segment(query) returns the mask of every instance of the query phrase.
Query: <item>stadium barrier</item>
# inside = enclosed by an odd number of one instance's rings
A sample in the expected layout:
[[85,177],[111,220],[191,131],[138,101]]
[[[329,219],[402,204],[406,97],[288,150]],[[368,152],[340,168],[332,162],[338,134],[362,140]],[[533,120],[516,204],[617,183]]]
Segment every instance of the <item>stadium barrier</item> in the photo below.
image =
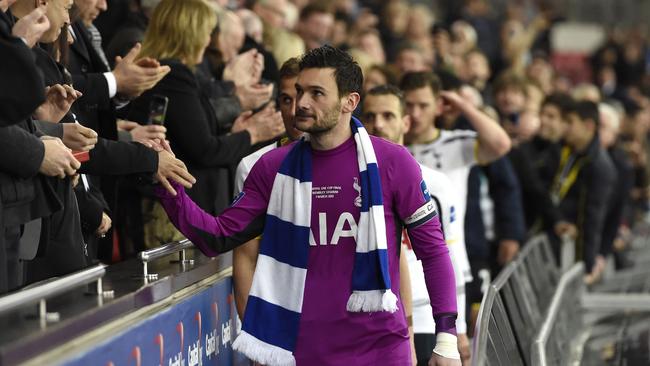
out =
[[[540,235],[529,240],[515,259],[504,268],[489,286],[482,300],[473,341],[472,364],[477,366],[490,365],[527,365],[540,364],[533,360],[548,354],[540,355],[540,347],[544,346],[549,355],[547,359],[558,359],[563,351],[559,342],[568,330],[557,326],[551,319],[565,319],[571,316],[566,310],[579,309],[579,306],[560,306],[570,300],[580,303],[579,291],[575,291],[571,297],[563,296],[569,288],[574,289],[573,278],[583,279],[575,273],[580,271],[567,263],[573,261],[572,252],[573,242],[564,240],[561,250],[562,265],[558,265],[548,239],[545,235]],[[551,337],[552,342],[548,342],[550,334],[559,338]],[[579,329],[577,325],[567,329]],[[562,268],[572,268],[563,272]],[[568,326],[568,322],[559,326]],[[581,317],[573,317],[574,321]]]
[[108,366],[125,365],[249,365],[245,358],[232,350],[232,342],[242,327],[236,313],[232,289],[232,256],[227,254],[212,258],[205,257],[185,239],[140,253],[138,257],[110,266],[101,265],[58,278],[49,280],[0,297],[0,366],[13,365],[104,365]]

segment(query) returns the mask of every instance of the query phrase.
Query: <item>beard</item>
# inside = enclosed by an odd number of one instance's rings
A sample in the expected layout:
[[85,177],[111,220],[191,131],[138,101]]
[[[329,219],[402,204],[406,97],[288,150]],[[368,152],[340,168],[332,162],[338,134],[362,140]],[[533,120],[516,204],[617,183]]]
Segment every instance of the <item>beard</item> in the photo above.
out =
[[337,125],[341,111],[341,103],[339,100],[335,106],[324,111],[322,118],[318,118],[318,116],[314,114],[310,114],[305,111],[300,109],[296,111],[296,118],[305,117],[311,118],[314,120],[313,124],[306,126],[300,126],[295,124],[296,129],[314,135],[322,134],[331,130]]

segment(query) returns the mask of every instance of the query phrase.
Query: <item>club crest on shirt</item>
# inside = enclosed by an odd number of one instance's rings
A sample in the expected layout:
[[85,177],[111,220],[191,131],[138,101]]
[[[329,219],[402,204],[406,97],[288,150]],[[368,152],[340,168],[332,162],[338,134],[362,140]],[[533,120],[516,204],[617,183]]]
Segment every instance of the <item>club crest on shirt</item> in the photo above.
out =
[[353,187],[358,194],[354,201],[354,205],[357,207],[361,207],[362,205],[361,190],[361,186],[360,186],[358,177],[354,177],[353,186]]
[[425,202],[427,202],[431,200],[431,198],[428,187],[427,187],[425,182],[423,179],[420,184],[421,191],[422,191]]

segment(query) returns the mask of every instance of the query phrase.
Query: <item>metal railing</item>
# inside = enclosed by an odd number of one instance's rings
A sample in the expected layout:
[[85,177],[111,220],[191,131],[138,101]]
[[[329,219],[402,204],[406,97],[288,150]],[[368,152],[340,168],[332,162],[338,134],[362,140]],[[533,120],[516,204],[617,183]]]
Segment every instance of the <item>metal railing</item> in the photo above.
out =
[[95,281],[97,282],[97,294],[101,297],[108,297],[112,296],[112,291],[103,291],[102,278],[106,272],[106,265],[100,264],[35,286],[27,288],[0,298],[0,315],[34,303],[39,303],[39,316],[42,321],[58,321],[59,317],[58,313],[47,313],[47,307],[46,300],[53,297]]
[[[561,276],[561,266],[558,265],[548,240],[543,234],[530,239],[513,261],[504,268],[490,285],[483,298],[478,316],[473,346],[472,365],[519,365],[529,364],[531,357],[531,347],[544,318]],[[566,242],[562,245],[573,245],[573,243]]]
[[154,273],[149,273],[148,268],[148,262],[179,252],[179,260],[174,262],[182,263],[180,265],[193,264],[195,260],[186,259],[186,255],[185,250],[193,247],[192,242],[186,239],[180,241],[168,243],[156,248],[140,252],[137,257],[143,262],[143,277],[147,280],[154,280],[158,279],[158,274]]
[[485,353],[487,352],[489,339],[489,326],[491,319],[491,315],[492,309],[497,293],[496,289],[490,285],[487,290],[482,299],[480,307],[480,311],[477,317],[475,335],[472,346],[472,365],[483,365],[486,357]]
[[[539,366],[563,364],[561,357],[567,354],[568,339],[571,339],[571,334],[576,332],[580,329],[579,324],[574,324],[580,320],[579,314],[580,310],[578,304],[583,290],[585,286],[583,279],[585,269],[584,264],[580,262],[573,265],[571,269],[563,274],[559,282],[546,316],[531,349],[533,366]],[[553,341],[549,344],[549,339],[553,334]]]

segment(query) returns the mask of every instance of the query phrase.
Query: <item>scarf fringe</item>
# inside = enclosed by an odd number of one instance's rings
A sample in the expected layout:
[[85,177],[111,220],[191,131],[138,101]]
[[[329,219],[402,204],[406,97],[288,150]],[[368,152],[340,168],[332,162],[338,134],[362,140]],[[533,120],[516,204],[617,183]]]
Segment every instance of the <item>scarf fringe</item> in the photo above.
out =
[[234,350],[242,353],[250,359],[266,366],[296,366],[296,360],[291,352],[279,347],[261,341],[245,331],[242,331],[235,340],[232,346]]
[[387,290],[355,291],[351,294],[346,307],[349,312],[366,312],[387,311],[393,313],[398,310],[397,303],[397,296],[389,289]]

